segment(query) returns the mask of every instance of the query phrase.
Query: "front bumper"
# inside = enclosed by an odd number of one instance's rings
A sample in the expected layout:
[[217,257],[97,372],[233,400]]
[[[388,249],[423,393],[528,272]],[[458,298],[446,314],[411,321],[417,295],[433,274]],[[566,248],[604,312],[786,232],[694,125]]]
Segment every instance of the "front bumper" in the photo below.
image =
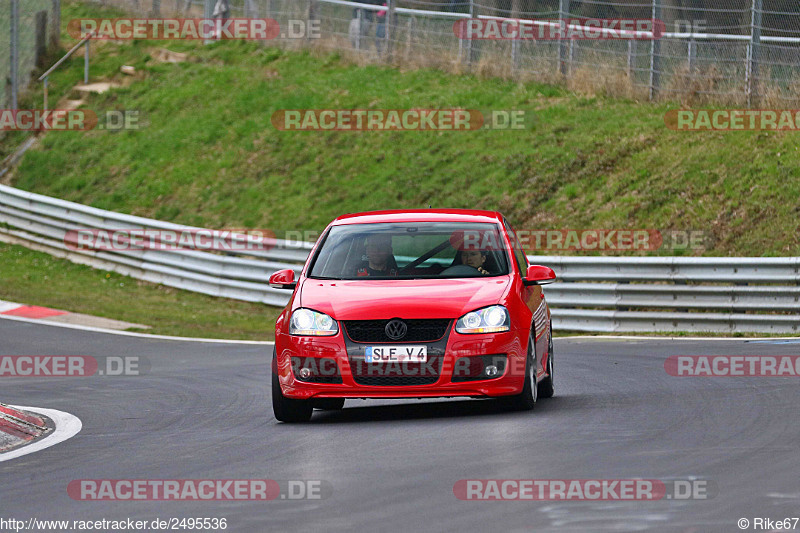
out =
[[[277,366],[272,370],[278,373],[282,392],[287,397],[295,399],[324,398],[419,398],[442,397],[493,397],[519,394],[524,386],[528,331],[513,330],[508,332],[490,334],[468,335],[457,334],[451,329],[450,333],[439,343],[413,343],[429,345],[428,353],[441,358],[438,374],[423,384],[383,385],[367,384],[376,380],[364,380],[358,357],[367,344],[346,341],[342,331],[331,337],[304,337],[278,333],[276,337]],[[459,358],[482,356],[504,356],[507,362],[499,375],[490,379],[459,381],[456,375],[463,375],[465,360]],[[320,363],[316,368],[322,368],[334,360],[338,374],[336,382],[316,383],[305,381],[296,376],[292,366],[293,358]]]

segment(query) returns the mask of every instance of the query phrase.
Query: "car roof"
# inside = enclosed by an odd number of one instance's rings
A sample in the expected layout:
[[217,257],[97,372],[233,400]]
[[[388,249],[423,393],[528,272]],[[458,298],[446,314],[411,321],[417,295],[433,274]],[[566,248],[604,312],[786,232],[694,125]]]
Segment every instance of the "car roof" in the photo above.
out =
[[347,214],[340,216],[333,221],[331,225],[339,225],[394,222],[472,222],[495,223],[502,222],[503,216],[499,212],[484,210],[456,209],[414,209],[412,210],[387,210]]

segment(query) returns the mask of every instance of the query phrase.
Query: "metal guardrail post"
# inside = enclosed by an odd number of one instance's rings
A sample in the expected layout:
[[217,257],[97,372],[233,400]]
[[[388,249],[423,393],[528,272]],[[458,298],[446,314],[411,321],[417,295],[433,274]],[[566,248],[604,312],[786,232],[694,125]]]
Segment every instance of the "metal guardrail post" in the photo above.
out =
[[[660,39],[656,39],[654,34],[651,40],[649,94],[649,99],[652,100],[656,97],[660,86],[661,62],[661,46]],[[652,19],[655,21],[661,21],[661,0],[653,0],[652,5]]]
[[762,20],[763,0],[753,0],[751,10],[751,33],[750,37],[748,66],[746,70],[747,76],[747,100],[748,108],[757,105],[759,88],[758,90],[761,32]]
[[19,67],[19,7],[18,0],[10,0],[10,72],[11,94],[11,109],[18,109]]

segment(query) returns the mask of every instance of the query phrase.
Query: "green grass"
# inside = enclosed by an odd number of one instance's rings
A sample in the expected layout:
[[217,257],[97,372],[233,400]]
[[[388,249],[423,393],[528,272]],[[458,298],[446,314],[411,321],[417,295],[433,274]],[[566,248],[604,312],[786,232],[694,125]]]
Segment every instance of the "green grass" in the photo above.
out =
[[152,327],[146,333],[207,338],[231,338],[255,340],[274,340],[274,322],[280,312],[276,308],[263,305],[217,298],[140,281],[114,273],[97,270],[15,245],[0,243],[0,299],[15,302],[37,305],[131,322]]

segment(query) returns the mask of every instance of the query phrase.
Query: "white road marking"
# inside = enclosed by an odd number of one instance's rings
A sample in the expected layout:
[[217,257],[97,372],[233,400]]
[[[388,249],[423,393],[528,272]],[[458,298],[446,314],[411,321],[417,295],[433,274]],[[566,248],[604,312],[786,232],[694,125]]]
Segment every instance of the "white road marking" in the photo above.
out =
[[16,309],[23,306],[24,304],[17,303],[4,301],[0,301],[0,313]]
[[51,447],[72,437],[78,433],[82,428],[82,423],[80,419],[73,415],[65,412],[52,409],[12,405],[9,407],[49,417],[55,423],[55,430],[50,434],[42,439],[31,444],[0,455],[0,462],[7,461],[13,459]]

